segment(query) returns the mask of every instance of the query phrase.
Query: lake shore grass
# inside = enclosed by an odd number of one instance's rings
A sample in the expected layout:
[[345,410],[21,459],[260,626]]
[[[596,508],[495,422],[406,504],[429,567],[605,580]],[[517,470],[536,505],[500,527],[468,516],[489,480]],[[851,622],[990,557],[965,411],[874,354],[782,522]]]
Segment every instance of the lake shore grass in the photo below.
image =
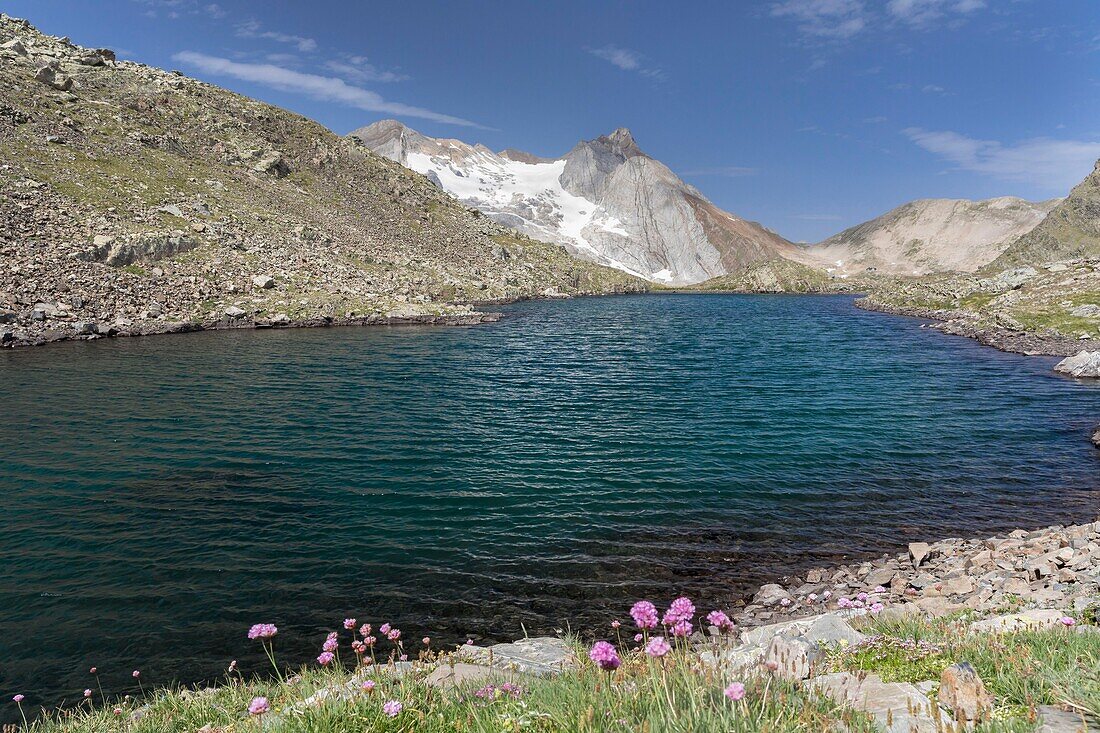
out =
[[[202,689],[157,688],[142,696],[103,700],[98,690],[88,689],[83,704],[49,713],[19,729],[40,733],[232,733],[256,731],[315,733],[497,731],[771,731],[880,730],[871,716],[814,693],[807,684],[761,664],[749,669],[729,667],[718,652],[734,638],[721,635],[692,643],[672,636],[667,652],[647,630],[638,642],[625,623],[607,632],[614,644],[590,647],[569,639],[576,661],[554,676],[494,673],[441,684],[439,671],[470,666],[462,649],[437,653],[424,644],[413,662],[399,660],[405,645],[398,640],[383,659],[373,645],[350,653],[345,634],[324,648],[353,655],[356,664],[341,665],[324,651],[316,664],[293,671],[282,669],[273,653],[276,673],[228,671],[220,684]],[[1093,616],[1045,628],[975,634],[970,625],[980,614],[969,612],[938,618],[884,613],[852,618],[852,625],[868,639],[860,644],[830,646],[816,673],[846,672],[900,682],[938,681],[941,670],[959,661],[970,662],[996,701],[989,719],[973,728],[980,733],[1013,733],[1037,730],[1043,706],[1053,706],[1084,719],[1100,720],[1100,631]],[[270,650],[273,637],[261,634],[257,640]],[[352,623],[350,633],[361,644],[372,635],[358,635]]]

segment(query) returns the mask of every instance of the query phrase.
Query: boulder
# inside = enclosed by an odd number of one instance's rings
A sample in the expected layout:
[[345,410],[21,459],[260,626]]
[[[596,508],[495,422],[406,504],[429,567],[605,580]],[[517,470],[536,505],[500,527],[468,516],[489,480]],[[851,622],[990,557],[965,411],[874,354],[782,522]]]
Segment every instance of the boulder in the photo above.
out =
[[20,56],[25,56],[28,54],[25,46],[19,38],[14,38],[0,45],[0,50],[9,51]]
[[290,167],[281,153],[275,151],[263,156],[252,169],[259,173],[264,173],[279,178],[287,176],[291,171]]
[[68,91],[72,86],[72,79],[66,75],[59,72],[55,61],[52,64],[40,67],[36,72],[34,78],[38,81],[60,91]]
[[1098,448],[1100,448],[1100,426],[1098,426],[1091,436],[1091,440],[1094,445]]
[[944,670],[941,677],[938,699],[940,704],[952,711],[957,721],[982,722],[989,719],[993,705],[993,699],[971,664],[964,661],[952,665]]
[[971,633],[1006,633],[1027,630],[1035,630],[1057,626],[1064,615],[1061,611],[1049,609],[1032,609],[1015,614],[1004,615],[981,620],[971,623],[969,629]]
[[270,320],[273,325],[286,325],[292,321],[286,313],[276,313]]
[[240,318],[246,315],[246,311],[236,306],[230,306],[224,310],[224,314],[228,317],[232,319]]
[[274,287],[275,281],[271,276],[265,275],[258,275],[253,278],[253,283],[257,288],[264,289],[270,289]]
[[764,584],[753,598],[754,603],[768,606],[777,604],[786,599],[790,600],[791,596],[782,586],[775,584]]
[[908,547],[910,559],[915,569],[919,568],[920,564],[927,558],[931,551],[929,543],[919,542],[910,543]]
[[1064,359],[1053,368],[1057,372],[1080,378],[1100,378],[1100,351],[1082,351],[1075,355]]
[[811,676],[823,654],[821,648],[816,644],[802,637],[775,636],[770,642],[764,656],[764,663],[777,675],[787,680],[800,681]]

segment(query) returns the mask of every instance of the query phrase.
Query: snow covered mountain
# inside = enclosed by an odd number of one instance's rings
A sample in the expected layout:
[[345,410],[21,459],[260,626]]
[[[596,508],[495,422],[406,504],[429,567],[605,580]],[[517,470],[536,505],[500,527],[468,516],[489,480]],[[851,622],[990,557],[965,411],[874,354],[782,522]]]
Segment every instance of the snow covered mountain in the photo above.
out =
[[349,136],[382,155],[423,174],[460,201],[536,239],[560,244],[576,255],[657,282],[674,285],[691,284],[742,269],[751,264],[781,256],[802,258],[800,249],[771,230],[717,208],[696,189],[678,178],[669,168],[642,152],[627,129],[621,128],[606,136],[580,142],[561,158],[547,159],[510,149],[497,153],[482,145],[427,137],[393,120],[384,120],[352,132]]
[[980,201],[957,199],[921,199],[902,205],[876,218],[848,229],[806,249],[806,253],[829,271],[838,275],[856,274],[871,269],[882,273],[915,275],[951,271],[974,271],[993,261],[1016,240],[1036,227],[1061,200],[1033,202],[1013,197],[1001,197]]

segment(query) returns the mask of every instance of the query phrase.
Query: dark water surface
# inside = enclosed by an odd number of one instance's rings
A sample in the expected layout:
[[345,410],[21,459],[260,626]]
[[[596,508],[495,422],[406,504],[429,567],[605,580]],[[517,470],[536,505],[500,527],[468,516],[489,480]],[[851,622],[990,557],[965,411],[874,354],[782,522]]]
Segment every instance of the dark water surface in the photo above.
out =
[[54,704],[91,686],[87,668],[97,664],[111,690],[125,691],[135,667],[149,684],[210,678],[236,657],[247,671],[263,668],[244,632],[252,622],[276,622],[282,658],[297,662],[316,655],[325,632],[346,615],[372,621],[397,620],[411,639],[505,638],[577,624],[600,627],[640,596],[663,602],[684,591],[717,605],[755,583],[811,562],[893,549],[912,539],[976,533],[1093,517],[1100,497],[1100,454],[1086,439],[1100,415],[1100,389],[1051,374],[1053,360],[1009,355],[919,327],[919,321],[859,311],[848,298],[666,295],[517,304],[499,324],[461,329],[340,329],[218,333],[72,344],[0,353],[0,491],[0,695],[24,692],[30,704]]

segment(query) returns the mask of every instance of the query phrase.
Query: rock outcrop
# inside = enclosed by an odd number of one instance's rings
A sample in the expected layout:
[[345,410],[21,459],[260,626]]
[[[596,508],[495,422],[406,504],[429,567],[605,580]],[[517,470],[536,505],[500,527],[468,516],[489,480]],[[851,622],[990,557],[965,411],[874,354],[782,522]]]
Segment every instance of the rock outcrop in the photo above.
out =
[[491,218],[535,238],[561,245],[576,255],[661,283],[677,285],[696,283],[781,256],[799,257],[800,249],[767,228],[717,208],[700,191],[682,181],[668,167],[642,152],[630,132],[622,127],[608,135],[581,142],[561,158],[547,159],[511,149],[496,153],[482,145],[427,137],[393,120],[384,120],[350,133],[349,138],[424,175],[465,204],[485,212]]
[[1075,355],[1065,358],[1054,367],[1055,371],[1076,377],[1095,378],[1100,378],[1100,351],[1087,352],[1081,351]]

